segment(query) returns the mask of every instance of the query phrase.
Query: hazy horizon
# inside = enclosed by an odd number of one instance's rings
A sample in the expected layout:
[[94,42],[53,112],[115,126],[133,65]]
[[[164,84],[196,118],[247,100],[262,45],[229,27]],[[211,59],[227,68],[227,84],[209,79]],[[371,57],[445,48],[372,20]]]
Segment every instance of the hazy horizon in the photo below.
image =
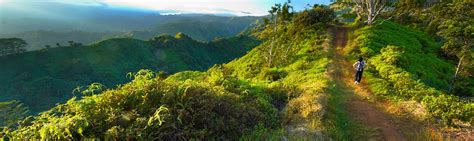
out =
[[[171,14],[207,14],[216,15],[239,16],[263,16],[268,14],[268,11],[273,4],[289,2],[287,0],[264,0],[260,1],[248,0],[223,0],[216,2],[209,0],[203,0],[198,2],[194,0],[176,0],[171,2],[167,1],[141,0],[143,1],[117,0],[43,0],[39,1],[27,0],[0,0],[0,17],[2,17],[3,9],[11,9],[24,11],[29,10],[40,12],[46,12],[52,9],[61,8],[59,7],[44,6],[45,3],[60,4],[71,6],[77,6],[87,8],[91,7],[109,9],[118,9],[134,11],[151,12],[156,12],[164,15]],[[291,0],[292,5],[297,12],[306,8],[308,4],[331,4],[330,0]]]

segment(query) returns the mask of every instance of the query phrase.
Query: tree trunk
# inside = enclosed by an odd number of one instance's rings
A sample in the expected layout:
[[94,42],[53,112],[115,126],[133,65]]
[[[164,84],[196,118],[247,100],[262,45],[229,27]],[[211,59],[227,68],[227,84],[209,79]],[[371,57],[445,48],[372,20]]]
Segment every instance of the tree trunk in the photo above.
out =
[[465,55],[462,55],[458,63],[454,77],[456,79],[458,77],[459,73],[462,69],[462,62],[463,60]]
[[274,38],[272,38],[272,42],[268,51],[268,55],[267,62],[270,68],[271,67],[272,67],[274,53],[272,52],[274,52],[274,48],[275,44]]
[[455,82],[458,76],[460,71],[462,70],[462,62],[465,56],[466,55],[462,55],[459,61],[454,75],[450,83],[449,89],[448,92],[451,93],[453,91]]
[[375,0],[369,0],[367,3],[368,12],[367,15],[368,17],[367,24],[371,25],[372,24],[374,20],[375,10]]

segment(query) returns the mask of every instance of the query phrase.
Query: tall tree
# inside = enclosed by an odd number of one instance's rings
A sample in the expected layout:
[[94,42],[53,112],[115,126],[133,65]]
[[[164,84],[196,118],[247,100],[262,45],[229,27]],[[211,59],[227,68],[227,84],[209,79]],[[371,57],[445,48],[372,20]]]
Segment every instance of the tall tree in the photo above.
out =
[[281,35],[287,28],[289,22],[292,18],[294,14],[292,6],[288,3],[284,3],[283,5],[281,4],[276,4],[268,11],[271,16],[271,20],[265,20],[265,23],[268,30],[265,30],[258,35],[259,38],[265,40],[271,40],[270,44],[266,46],[266,50],[264,55],[263,55],[268,66],[271,67],[275,66],[278,63],[279,57],[284,50],[284,46],[281,45],[282,40],[283,36]]
[[471,70],[466,71],[464,70],[467,65],[472,64],[473,56],[472,56],[474,49],[473,41],[474,37],[474,9],[471,7],[474,7],[474,3],[470,2],[470,0],[466,0],[462,1],[458,1],[444,2],[434,6],[431,10],[434,18],[432,19],[430,24],[437,26],[438,35],[444,38],[443,50],[449,54],[457,57],[457,62],[455,74],[453,76],[453,84],[460,75],[468,76],[471,75]]

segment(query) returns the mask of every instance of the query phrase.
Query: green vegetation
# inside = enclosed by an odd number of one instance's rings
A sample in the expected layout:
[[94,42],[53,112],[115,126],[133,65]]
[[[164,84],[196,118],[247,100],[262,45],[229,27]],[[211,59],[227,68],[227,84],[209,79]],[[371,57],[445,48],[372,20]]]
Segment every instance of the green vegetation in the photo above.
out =
[[205,70],[213,65],[226,62],[243,55],[249,50],[260,43],[251,37],[241,36],[216,40],[211,42],[199,42],[192,39],[185,35],[180,33],[176,37],[165,35],[156,37],[152,40],[148,41],[144,41],[133,39],[113,39],[107,40],[88,46],[81,46],[54,48],[14,55],[0,57],[0,95],[1,93],[0,101],[20,100],[35,113],[51,108],[57,103],[64,102],[68,99],[74,96],[71,92],[75,88],[79,86],[84,86],[94,82],[98,82],[104,85],[108,88],[113,88],[118,84],[128,83],[129,79],[124,75],[130,72],[135,72],[141,69],[148,69],[156,71],[164,71],[168,73],[173,73],[186,70]]
[[371,91],[378,95],[390,96],[408,100],[415,100],[423,103],[429,114],[434,118],[439,119],[444,123],[448,125],[452,125],[457,121],[472,123],[472,118],[474,115],[474,103],[456,96],[468,96],[472,97],[474,92],[474,82],[472,78],[463,80],[469,83],[467,87],[463,87],[459,93],[447,93],[449,86],[449,81],[454,73],[454,66],[448,62],[437,57],[441,49],[441,45],[425,34],[416,30],[402,26],[392,22],[384,21],[379,22],[372,26],[368,26],[354,32],[352,44],[345,51],[353,56],[354,59],[360,55],[368,59],[368,64],[367,75]]
[[[55,139],[59,140],[88,138],[111,139],[135,139],[140,140],[163,139],[173,140],[178,139],[238,139],[245,134],[241,139],[260,139],[277,138],[282,135],[286,125],[292,125],[301,124],[308,131],[312,133],[321,132],[322,128],[323,103],[329,81],[326,72],[329,61],[323,48],[327,41],[328,36],[323,24],[316,21],[305,27],[300,27],[298,23],[280,24],[272,23],[268,25],[265,32],[273,32],[274,28],[281,29],[274,39],[281,40],[286,39],[286,35],[296,35],[291,45],[280,41],[281,46],[292,45],[286,56],[276,58],[271,68],[263,55],[267,51],[270,41],[266,41],[243,57],[223,65],[217,65],[205,72],[195,72],[189,71],[177,73],[166,78],[158,76],[149,70],[142,70],[133,75],[134,81],[114,89],[106,90],[100,94],[82,97],[82,99],[74,98],[36,117],[28,118],[16,126],[16,130],[7,130],[7,137],[15,139]],[[152,44],[163,45],[177,43],[185,44],[189,37],[179,34],[174,38],[167,36],[156,37],[149,42]],[[93,86],[85,91],[96,91],[97,86]],[[224,44],[235,44],[230,41]],[[316,137],[314,134],[306,137]],[[300,135],[295,138],[305,138]]]
[[18,54],[22,53],[26,51],[25,48],[27,45],[27,44],[24,40],[17,38],[6,38],[4,39],[0,39],[0,57],[8,55],[17,54]]
[[449,93],[463,94],[464,97],[474,93],[465,87],[472,87],[472,82],[466,81],[465,80],[471,80],[474,75],[474,57],[473,38],[474,12],[472,9],[474,2],[467,0],[462,0],[456,1],[448,0],[440,2],[427,0],[429,1],[408,1],[398,2],[396,11],[392,12],[395,18],[395,21],[420,29],[443,41],[441,57],[446,60],[451,62],[456,65],[455,70],[452,74],[452,78],[449,78]]
[[[0,114],[3,126],[2,138],[16,140],[194,140],[325,140],[329,138],[340,140],[369,139],[372,133],[392,128],[395,133],[381,133],[382,137],[403,135],[397,131],[399,127],[377,127],[379,123],[366,123],[367,127],[352,118],[347,106],[349,98],[354,98],[352,89],[343,84],[346,80],[346,57],[353,61],[362,56],[367,62],[365,77],[369,90],[360,93],[376,97],[376,102],[382,98],[388,98],[388,106],[394,101],[420,104],[418,111],[416,122],[435,121],[436,125],[450,127],[473,126],[474,106],[472,99],[474,92],[474,79],[471,72],[472,56],[472,20],[462,21],[463,17],[472,17],[472,12],[461,14],[449,20],[444,20],[451,14],[470,9],[471,5],[459,5],[449,1],[441,2],[428,10],[447,14],[435,13],[435,23],[430,22],[426,29],[411,25],[406,26],[387,20],[375,20],[395,14],[402,14],[413,6],[418,13],[428,1],[404,1],[392,3],[386,0],[372,0],[333,5],[340,15],[336,16],[334,10],[326,6],[316,5],[299,13],[291,12],[292,6],[287,3],[273,6],[264,22],[241,33],[255,37],[239,36],[228,38],[217,38],[209,42],[196,41],[186,34],[178,33],[174,36],[160,35],[145,41],[128,38],[108,39],[86,47],[71,40],[69,46],[0,57],[0,67],[5,68],[0,71],[0,101],[11,101],[0,103]],[[349,36],[348,45],[340,53],[331,48],[329,29],[333,29],[332,23],[339,21],[348,22],[353,20],[354,29]],[[183,24],[187,26],[201,23],[212,36],[222,33],[220,29],[211,29],[215,25],[200,21]],[[363,108],[358,115],[375,114],[379,117],[391,116],[372,107],[370,111]],[[124,36],[146,38],[151,31],[138,31]],[[21,100],[34,113],[54,107],[37,115],[24,118],[29,111],[20,102],[11,100]],[[422,32],[418,29],[429,30],[433,26],[439,31],[436,35]],[[345,36],[334,36],[341,47],[345,44]],[[198,29],[190,29],[197,36],[208,36]],[[381,119],[384,124],[394,125],[389,117]],[[172,31],[183,25],[175,24],[168,25]],[[413,23],[424,18],[410,19],[404,22]],[[404,16],[394,16],[396,21],[402,20]],[[359,22],[367,17],[366,26]],[[61,102],[66,102],[53,107],[53,103]],[[351,6],[361,6],[351,10]],[[397,9],[391,11],[386,6]],[[237,33],[233,30],[225,33]],[[366,88],[363,82],[361,89]],[[392,117],[396,120],[401,117]]]
[[[158,139],[169,140],[199,138],[237,138],[245,131],[260,123],[269,127],[275,127],[276,111],[267,109],[273,107],[266,101],[251,100],[254,95],[258,96],[259,88],[250,86],[241,90],[248,90],[229,92],[224,86],[210,85],[216,82],[208,83],[204,80],[200,81],[177,81],[171,78],[164,80],[150,71],[142,70],[135,74],[133,81],[114,90],[108,90],[99,95],[86,96],[80,100],[72,99],[65,104],[58,106],[47,112],[43,113],[32,121],[28,121],[20,124],[19,130],[13,132],[14,138],[22,139],[49,138],[62,140],[67,139],[91,138],[114,139],[132,139],[147,140]],[[197,75],[207,75],[202,72]],[[250,96],[243,96],[243,92]]]
[[6,102],[0,102],[0,129],[2,129],[2,131],[4,127],[8,127],[16,124],[17,121],[22,119],[27,116],[29,111],[23,104],[18,101],[10,101]]

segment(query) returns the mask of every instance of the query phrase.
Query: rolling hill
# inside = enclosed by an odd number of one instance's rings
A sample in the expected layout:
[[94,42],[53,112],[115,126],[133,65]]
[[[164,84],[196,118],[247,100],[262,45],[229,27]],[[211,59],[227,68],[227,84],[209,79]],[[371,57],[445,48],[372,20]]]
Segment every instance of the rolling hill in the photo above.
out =
[[[56,85],[66,81],[88,79],[83,81],[99,79],[107,86],[119,81],[120,85],[110,88],[96,84],[76,89],[76,95],[67,101],[37,115],[27,117],[16,123],[11,123],[21,117],[11,115],[10,126],[4,129],[1,137],[14,140],[34,139],[79,140],[452,140],[471,140],[474,105],[472,98],[474,80],[470,74],[463,76],[457,83],[453,83],[454,61],[446,56],[442,40],[436,40],[436,35],[426,33],[418,28],[385,19],[364,23],[358,18],[350,25],[338,23],[334,10],[327,6],[317,4],[300,12],[290,12],[291,6],[287,3],[271,7],[277,18],[266,19],[264,23],[247,32],[263,42],[244,36],[216,39],[210,42],[197,41],[180,32],[175,36],[163,35],[144,41],[127,38],[105,40],[94,45],[52,49],[7,56],[1,64],[12,70],[0,74],[0,79],[5,79],[6,91],[13,93],[28,87],[32,74],[40,77],[44,73],[48,74],[47,79],[38,79],[36,91],[57,90]],[[362,56],[366,62],[363,81],[354,83],[353,78],[355,71],[352,64]],[[0,102],[0,110],[21,115],[25,110],[18,101]],[[449,1],[444,4],[455,5],[468,9],[470,3],[462,4]],[[173,75],[165,75],[155,70],[168,70]],[[49,97],[45,94],[35,100]],[[123,77],[122,72],[132,72]],[[451,25],[456,31],[461,29]],[[199,71],[180,71],[190,69]],[[126,84],[126,79],[132,80]]]
[[120,36],[135,38],[140,39],[148,39],[155,35],[162,34],[166,34],[173,35],[179,32],[185,33],[194,39],[205,41],[210,41],[216,38],[230,37],[238,34],[250,27],[260,18],[258,17],[242,17],[220,18],[209,16],[203,16],[202,19],[190,19],[162,24],[147,30],[143,30],[131,31],[126,33]]
[[[249,50],[259,44],[257,40],[244,36],[240,36],[220,39],[209,42],[202,42],[194,40],[190,37],[179,32],[176,36],[163,35],[155,37],[149,41],[145,41],[127,38],[121,38],[105,40],[98,43],[86,46],[67,46],[63,47],[39,50],[16,55],[5,56],[0,59],[0,79],[2,83],[0,88],[1,94],[0,101],[20,100],[35,113],[50,108],[56,104],[63,102],[73,96],[72,91],[75,87],[88,85],[94,82],[99,82],[110,88],[129,81],[125,74],[130,72],[134,72],[144,68],[156,71],[165,71],[168,73],[173,73],[186,70],[205,70],[215,64],[223,63],[245,54]],[[37,101],[41,98],[41,102]]]
[[[328,45],[328,33],[324,26],[323,21],[309,21],[307,26],[300,26],[301,22],[305,22],[310,18],[307,13],[301,13],[291,24],[271,24],[261,33],[275,38],[266,41],[253,49],[244,56],[229,63],[215,66],[203,72],[195,71],[183,71],[165,78],[149,70],[141,70],[133,75],[133,81],[116,88],[106,90],[99,94],[92,94],[79,100],[74,98],[33,118],[29,118],[30,121],[46,121],[40,123],[32,124],[24,122],[26,126],[20,125],[19,129],[12,132],[12,138],[94,139],[98,138],[109,139],[165,140],[208,139],[242,139],[247,140],[270,139],[280,139],[284,128],[305,124],[301,128],[313,135],[317,134],[323,126],[322,119],[324,112],[323,101],[327,95],[330,81],[326,74],[329,61],[324,48]],[[181,34],[173,38],[169,36],[162,36],[152,39],[160,44],[172,43],[181,40],[185,40],[176,43],[183,44],[191,40]],[[268,50],[274,46],[278,46],[273,65],[268,63]],[[188,47],[189,52],[201,52]],[[65,130],[71,131],[65,134],[60,132]],[[285,53],[278,49],[289,50]],[[295,140],[302,137],[293,136]],[[332,14],[326,11],[328,17]]]

